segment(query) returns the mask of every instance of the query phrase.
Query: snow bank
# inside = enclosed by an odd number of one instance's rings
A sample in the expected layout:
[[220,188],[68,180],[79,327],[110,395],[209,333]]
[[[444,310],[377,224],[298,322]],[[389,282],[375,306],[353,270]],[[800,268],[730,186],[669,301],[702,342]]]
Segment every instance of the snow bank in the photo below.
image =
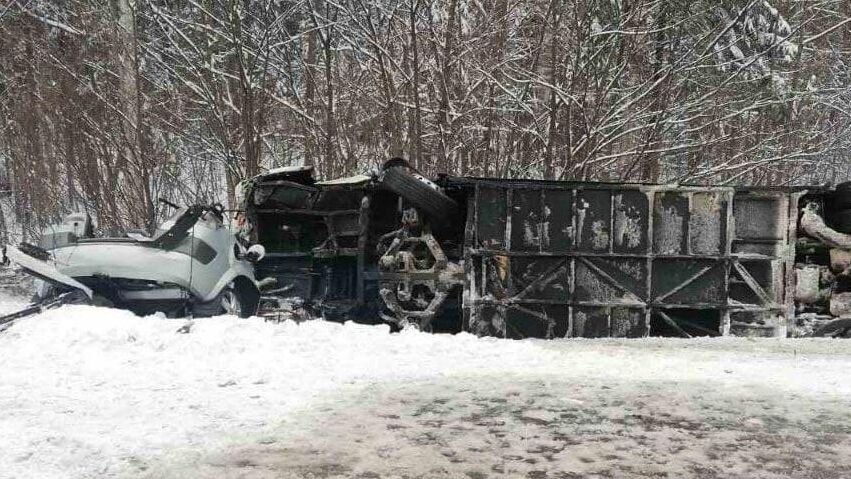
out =
[[0,315],[2,315],[14,312],[26,306],[27,302],[21,299],[14,299],[0,298]]
[[711,384],[732,390],[755,389],[850,398],[848,342],[840,341],[718,340],[506,341],[463,334],[452,336],[426,334],[409,331],[390,335],[387,327],[316,322],[278,324],[224,317],[196,320],[187,334],[177,332],[187,321],[154,317],[141,318],[122,311],[74,305],[21,321],[0,336],[0,477],[83,477],[130,474],[140,461],[173,451],[201,451],[224,446],[235,437],[268,434],[328,394],[355,396],[366,385],[382,382],[479,377],[519,378],[548,377],[567,382],[573,378],[591,378],[621,382],[654,381]]
[[275,324],[225,317],[196,320],[188,335],[177,332],[187,321],[155,317],[141,318],[124,311],[78,306],[58,309],[20,322],[0,336],[0,410],[4,411],[0,423],[0,477],[86,476],[120,472],[138,456],[158,455],[174,448],[200,446],[236,434],[252,433],[278,423],[290,411],[307,404],[320,393],[367,381],[433,376],[463,371],[498,370],[511,363],[544,368],[546,355],[536,359],[537,346],[527,343],[508,343],[496,348],[496,340],[479,340],[471,336],[442,337],[410,332],[390,336],[388,328],[321,322]]

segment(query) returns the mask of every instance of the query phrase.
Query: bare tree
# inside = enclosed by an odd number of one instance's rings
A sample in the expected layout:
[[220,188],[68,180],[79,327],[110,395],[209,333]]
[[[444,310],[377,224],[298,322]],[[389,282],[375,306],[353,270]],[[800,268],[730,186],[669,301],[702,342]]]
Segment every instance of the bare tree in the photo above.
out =
[[311,164],[323,178],[371,169],[390,155],[406,155],[424,172],[564,179],[741,184],[783,184],[838,181],[851,175],[851,84],[851,8],[845,0],[815,0],[805,3],[768,0],[639,0],[628,2],[596,0],[447,1],[417,0],[186,0],[176,1],[14,0],[3,8],[0,23],[0,156],[9,230],[30,235],[65,211],[81,209],[95,213],[104,231],[148,226],[162,213],[155,200],[159,195],[186,202],[222,201],[234,206],[239,183],[273,166]]

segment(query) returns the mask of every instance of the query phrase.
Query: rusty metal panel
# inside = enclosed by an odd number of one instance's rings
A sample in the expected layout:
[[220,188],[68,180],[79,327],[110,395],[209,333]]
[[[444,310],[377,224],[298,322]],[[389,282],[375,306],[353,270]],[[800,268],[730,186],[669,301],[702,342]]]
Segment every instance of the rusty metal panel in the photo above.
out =
[[720,309],[711,309],[667,307],[654,310],[650,320],[650,328],[658,334],[689,337],[698,335],[705,336],[717,336],[721,334],[720,329],[725,312]]
[[567,306],[518,303],[506,308],[505,332],[504,336],[508,338],[517,339],[532,337],[552,339],[565,336],[569,323],[569,311]]
[[571,184],[506,182],[503,189],[490,184],[478,187],[474,210],[477,242],[468,241],[465,255],[469,260],[470,297],[465,300],[471,331],[510,337],[632,337],[652,334],[715,335],[751,329],[776,334],[785,317],[788,234],[791,214],[791,193],[776,190],[740,191],[725,187],[681,187],[650,185]]
[[722,307],[726,306],[726,292],[724,288],[724,279],[725,271],[723,267],[723,262],[716,260],[678,259],[658,259],[653,263],[654,271],[652,285],[652,291],[653,301],[658,304],[671,304],[680,305],[697,304],[709,306]]
[[567,302],[570,297],[569,286],[571,282],[570,262],[568,258],[552,257],[523,257],[517,256],[510,259],[511,274],[513,279],[510,294],[518,300],[547,300],[561,302]]
[[613,194],[613,229],[613,251],[617,253],[646,253],[648,248],[647,235],[649,208],[648,195],[641,191],[627,190]]
[[786,243],[777,241],[763,242],[748,242],[739,240],[735,240],[732,246],[732,252],[734,256],[749,257],[780,257],[786,248]]
[[605,307],[576,307],[574,313],[574,328],[573,333],[574,337],[595,338],[610,337],[609,318],[609,308]]
[[576,207],[576,223],[579,234],[579,242],[578,249],[582,251],[595,252],[601,252],[610,250],[611,218],[611,192],[603,189],[594,189],[592,190],[581,190],[577,192]]
[[[774,260],[740,259],[731,273],[730,299],[737,302],[746,304],[777,303],[781,297],[783,291],[782,274],[782,264],[780,260]],[[754,284],[749,284],[748,275],[758,288],[754,288]]]
[[575,261],[576,280],[575,293],[577,301],[613,304],[642,304],[646,298],[644,292],[647,273],[646,268],[646,262],[640,259],[628,258],[605,258],[583,257]]
[[544,211],[543,242],[542,249],[546,251],[560,252],[574,250],[575,234],[575,228],[573,220],[574,191],[569,189],[548,189],[543,191]]
[[653,249],[655,254],[686,254],[688,245],[687,237],[688,197],[683,192],[675,191],[664,191],[656,194],[654,205],[654,212]]
[[512,251],[541,251],[545,217],[543,206],[542,192],[538,189],[516,189],[511,191],[511,240],[510,245]]
[[788,220],[788,195],[757,196],[742,194],[736,196],[734,204],[734,218],[740,219],[736,223],[736,237],[740,239],[762,239],[785,240],[787,233],[786,227]]
[[466,329],[475,334],[481,336],[486,336],[505,337],[505,307],[497,304],[489,303],[484,303],[474,306],[470,312]]
[[794,224],[796,220],[790,212],[790,204],[793,199],[790,194],[771,190],[763,191],[747,190],[736,192],[733,209],[734,237],[732,241],[732,256],[729,280],[729,300],[733,307],[730,312],[730,325],[732,334],[762,336],[781,335],[785,333],[786,316],[792,314],[787,306],[786,278],[787,261],[786,252],[789,247],[789,238],[790,223]]
[[644,310],[635,308],[611,308],[610,317],[610,335],[613,337],[621,337],[632,338],[643,337],[648,334],[648,326],[646,323]]
[[690,250],[691,254],[712,255],[721,254],[724,249],[724,243],[726,239],[726,219],[727,195],[723,192],[699,192],[692,195],[689,223]]
[[476,228],[475,233],[478,239],[477,243],[480,247],[492,249],[500,249],[505,247],[505,235],[507,220],[506,213],[507,209],[505,189],[501,188],[479,186],[477,190],[476,207]]
[[476,275],[479,279],[479,283],[481,290],[481,296],[488,299],[499,300],[503,300],[508,297],[509,281],[509,260],[507,256],[499,256],[483,257],[479,263],[480,269],[476,269]]
[[643,337],[647,335],[647,327],[644,310],[640,308],[614,307],[575,307],[572,336],[588,338],[613,337],[621,337],[632,338]]

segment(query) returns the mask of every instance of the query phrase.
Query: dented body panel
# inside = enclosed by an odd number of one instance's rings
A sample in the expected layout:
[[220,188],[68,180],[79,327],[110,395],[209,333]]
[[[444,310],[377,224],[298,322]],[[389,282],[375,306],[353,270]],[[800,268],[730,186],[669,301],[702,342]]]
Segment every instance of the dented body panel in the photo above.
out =
[[[79,292],[73,298],[83,298],[95,304],[119,307],[143,315],[159,312],[174,315],[209,316],[226,312],[248,316],[256,310],[259,294],[254,277],[253,258],[262,256],[262,249],[252,250],[226,227],[221,205],[196,205],[180,208],[151,235],[133,230],[123,237],[97,238],[90,236],[92,228],[80,228],[67,237],[68,241],[57,246],[55,229],[50,228],[42,243],[54,247],[48,250],[24,242],[18,247],[6,246],[3,257],[18,264],[22,269],[43,281],[37,289],[34,301],[38,304],[61,304],[57,300],[69,292]],[[235,297],[239,308],[227,309],[225,303]],[[85,237],[76,237],[78,232],[84,232]],[[75,214],[66,222],[74,222]]]

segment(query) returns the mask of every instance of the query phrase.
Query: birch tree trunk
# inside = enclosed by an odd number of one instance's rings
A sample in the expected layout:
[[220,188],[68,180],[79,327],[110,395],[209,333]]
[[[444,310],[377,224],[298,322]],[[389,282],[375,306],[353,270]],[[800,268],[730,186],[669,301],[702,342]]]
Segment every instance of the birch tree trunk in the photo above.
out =
[[132,227],[152,229],[155,223],[154,206],[150,188],[150,173],[146,159],[143,155],[142,138],[142,98],[140,88],[136,27],[135,6],[130,0],[111,0],[116,22],[116,35],[117,43],[115,47],[117,68],[119,105],[121,132],[121,150],[117,156],[117,166],[127,190],[121,192],[126,207],[128,224]]

